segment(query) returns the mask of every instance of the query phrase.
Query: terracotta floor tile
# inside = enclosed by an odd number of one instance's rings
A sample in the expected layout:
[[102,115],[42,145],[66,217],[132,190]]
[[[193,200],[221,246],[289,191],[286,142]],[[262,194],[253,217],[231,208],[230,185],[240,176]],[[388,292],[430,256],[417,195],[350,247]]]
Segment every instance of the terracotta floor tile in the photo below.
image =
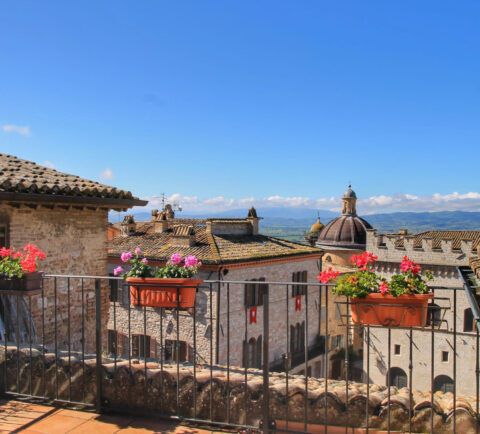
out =
[[80,418],[67,416],[55,413],[54,414],[45,418],[40,421],[29,426],[29,429],[43,433],[52,434],[63,434],[81,425],[82,424],[86,423],[86,420]]
[[128,426],[131,421],[132,423],[133,418],[118,416],[103,415],[99,415],[97,418],[86,421],[81,425],[69,431],[69,434],[93,433],[98,434],[108,434],[115,433]]
[[96,413],[78,410],[66,409],[61,409],[56,413],[66,416],[74,417],[86,420],[89,420],[100,416],[100,415]]

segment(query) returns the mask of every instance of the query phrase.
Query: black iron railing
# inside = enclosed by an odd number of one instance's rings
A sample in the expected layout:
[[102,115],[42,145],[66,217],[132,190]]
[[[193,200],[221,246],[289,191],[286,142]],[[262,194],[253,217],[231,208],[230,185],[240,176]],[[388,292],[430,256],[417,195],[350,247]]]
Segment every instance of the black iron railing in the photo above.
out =
[[[148,410],[149,414],[211,424],[275,430],[276,423],[282,423],[282,431],[297,430],[309,431],[316,424],[326,431],[332,425],[373,427],[378,428],[379,413],[385,415],[381,427],[389,431],[396,426],[391,419],[392,405],[392,386],[408,388],[407,422],[402,429],[416,433],[415,416],[420,409],[414,406],[414,378],[417,373],[430,379],[424,393],[438,389],[436,371],[444,373],[447,365],[438,366],[436,339],[451,342],[453,359],[448,365],[452,383],[443,383],[442,387],[453,394],[452,414],[442,414],[442,421],[457,432],[457,403],[459,380],[468,376],[474,383],[475,432],[478,432],[479,378],[479,311],[474,292],[467,281],[463,287],[432,287],[435,297],[428,311],[429,321],[426,327],[364,326],[352,323],[350,300],[333,299],[331,285],[293,282],[262,282],[262,305],[248,307],[239,294],[250,281],[205,281],[198,290],[195,309],[131,306],[129,284],[113,277],[45,275],[41,289],[28,295],[0,294],[2,322],[4,326],[3,392],[8,395],[93,407],[98,411],[108,408],[132,411]],[[344,383],[335,383],[335,388],[344,387],[342,418],[329,417],[332,383],[321,381],[322,392],[317,399],[311,397],[309,373],[318,360],[322,372],[312,372],[311,377],[328,378],[333,375],[332,363],[337,361]],[[373,352],[382,362],[383,381],[377,381],[386,393],[386,400],[373,409],[371,398],[373,367]],[[358,421],[358,403],[349,394],[353,369],[363,371],[365,412]],[[460,339],[472,345],[476,370],[458,373],[458,343]],[[465,330],[458,302],[460,297],[467,300],[476,322],[472,330]],[[430,392],[430,433],[438,429],[435,396]],[[298,386],[299,377],[302,382],[302,408],[298,410],[299,400],[291,397],[290,391]],[[129,390],[123,391],[121,382],[115,382],[120,372],[128,372]],[[280,402],[271,387],[280,379],[285,388]],[[393,356],[400,359],[408,372],[405,376],[395,374],[398,362],[392,363]],[[391,338],[400,335],[406,339],[402,354],[397,354],[396,342]],[[291,290],[293,285],[306,287],[299,303]],[[124,399],[127,393],[131,403],[127,409],[116,403]],[[303,377],[292,375],[290,371],[303,365]],[[259,377],[262,386],[254,394],[250,389]],[[223,395],[219,397],[214,386],[221,378]],[[29,318],[12,314],[12,305],[18,313],[32,312]],[[185,386],[186,371],[194,386]],[[281,402],[282,413],[271,409]],[[157,370],[161,378],[156,389],[155,377]],[[356,421],[348,413],[355,406]],[[190,387],[187,399],[182,387]],[[341,347],[343,360],[338,360],[338,351]],[[422,363],[429,351],[428,363]],[[259,413],[253,421],[249,415]],[[298,327],[300,317],[304,323]]]

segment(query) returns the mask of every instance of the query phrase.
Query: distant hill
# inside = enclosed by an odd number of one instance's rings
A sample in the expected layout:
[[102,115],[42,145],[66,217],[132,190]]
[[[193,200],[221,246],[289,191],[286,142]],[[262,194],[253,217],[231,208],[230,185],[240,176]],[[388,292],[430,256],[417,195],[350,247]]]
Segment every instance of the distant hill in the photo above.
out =
[[[368,215],[363,217],[376,229],[380,232],[397,232],[399,228],[406,228],[412,233],[430,230],[480,230],[480,212],[448,211],[440,212],[402,212]],[[324,224],[328,223],[331,219],[336,217],[340,214],[326,210],[318,210],[306,208],[292,208],[270,207],[257,209],[258,215],[263,218],[260,224],[260,230],[263,234],[295,241],[303,241],[303,231],[307,231],[316,220],[318,211]],[[189,218],[205,218],[212,217],[223,218],[246,217],[248,209],[236,209],[217,213],[177,213],[178,217]],[[137,221],[151,220],[151,212],[139,212],[134,214]],[[109,216],[112,222],[119,221],[118,213],[113,213]],[[123,218],[123,214],[119,217]]]

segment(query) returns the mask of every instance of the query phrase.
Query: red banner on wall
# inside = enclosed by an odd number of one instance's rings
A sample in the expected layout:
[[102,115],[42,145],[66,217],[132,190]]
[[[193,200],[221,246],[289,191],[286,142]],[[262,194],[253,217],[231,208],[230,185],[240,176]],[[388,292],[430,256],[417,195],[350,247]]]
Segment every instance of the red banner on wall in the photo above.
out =
[[250,310],[250,324],[255,323],[257,323],[257,307],[251,307]]
[[297,296],[296,299],[295,310],[297,311],[301,311],[301,296]]

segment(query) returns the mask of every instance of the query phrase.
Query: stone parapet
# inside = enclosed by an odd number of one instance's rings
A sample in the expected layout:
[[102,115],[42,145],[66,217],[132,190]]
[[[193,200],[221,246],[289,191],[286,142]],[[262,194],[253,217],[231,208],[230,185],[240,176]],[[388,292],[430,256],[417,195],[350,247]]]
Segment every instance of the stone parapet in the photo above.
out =
[[[228,372],[225,366],[216,366],[166,363],[162,365],[157,362],[134,359],[105,359],[101,370],[103,389],[102,400],[106,410],[124,411],[132,413],[153,411],[159,415],[201,419],[227,423],[227,414],[230,423],[255,426],[259,426],[262,417],[263,385],[262,371],[231,367]],[[429,432],[431,416],[433,410],[433,432],[452,432],[454,414],[456,414],[456,432],[475,432],[476,398],[458,396],[455,404],[451,393],[435,392],[432,407],[431,393],[391,387],[389,398],[387,387],[378,385],[349,382],[348,390],[344,381],[307,378],[301,375],[289,375],[287,391],[286,375],[271,373],[269,379],[270,417],[279,422],[285,419],[288,405],[289,421],[303,423],[306,403],[309,424],[322,424],[358,427],[366,426],[366,408],[370,428],[387,429],[390,408],[390,428],[396,430],[409,430],[409,409],[412,414],[411,424],[412,432]],[[90,353],[83,358],[79,353],[58,352],[58,356],[33,348],[31,356],[28,348],[8,347],[6,352],[4,346],[0,350],[0,370],[6,369],[7,384],[1,384],[4,390],[54,398],[58,389],[58,399],[90,403],[94,403],[96,395],[96,357]],[[5,376],[0,374],[0,382],[4,383]]]

